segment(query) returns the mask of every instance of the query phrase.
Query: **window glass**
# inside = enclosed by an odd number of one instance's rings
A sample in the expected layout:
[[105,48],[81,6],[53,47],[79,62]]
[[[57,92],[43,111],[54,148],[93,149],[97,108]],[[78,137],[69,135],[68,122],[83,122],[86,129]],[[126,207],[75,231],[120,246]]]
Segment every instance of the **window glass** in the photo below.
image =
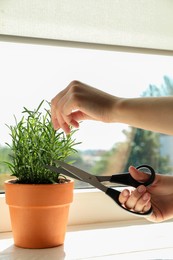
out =
[[[172,56],[132,53],[90,49],[26,44],[18,43],[0,42],[0,87],[1,91],[0,114],[0,161],[9,160],[9,151],[5,143],[10,143],[10,138],[8,129],[6,125],[14,125],[14,114],[17,118],[21,118],[21,112],[24,107],[31,108],[36,108],[43,99],[50,101],[56,94],[67,86],[74,79],[79,80],[114,95],[125,97],[173,95],[173,60]],[[74,157],[75,161],[75,165],[94,174],[100,175],[126,171],[131,163],[135,166],[145,163],[152,165],[158,172],[165,173],[172,173],[173,161],[172,153],[173,147],[173,137],[136,129],[126,125],[120,124],[107,124],[89,121],[87,122],[82,122],[79,129],[74,137],[82,144],[77,146],[78,153]],[[9,170],[2,162],[0,165],[0,190],[3,190],[3,183],[5,179],[9,179],[10,175]],[[76,188],[87,186],[84,183],[76,182]]]

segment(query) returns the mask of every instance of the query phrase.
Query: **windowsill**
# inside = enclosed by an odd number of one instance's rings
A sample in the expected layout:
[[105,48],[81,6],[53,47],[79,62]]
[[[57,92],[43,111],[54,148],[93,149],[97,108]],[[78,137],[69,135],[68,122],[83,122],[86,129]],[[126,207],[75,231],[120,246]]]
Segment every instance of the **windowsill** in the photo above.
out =
[[87,225],[71,226],[68,229],[64,245],[59,247],[48,249],[23,249],[14,246],[11,232],[0,234],[0,254],[3,259],[46,259],[57,259],[61,260],[64,259],[129,259],[129,257],[133,257],[133,259],[172,259],[173,255],[173,245],[172,232],[169,231],[173,229],[173,222],[166,222],[157,224],[155,223],[143,224],[141,219],[137,221],[133,221],[125,222],[127,221],[112,223],[103,223]]
[[11,231],[8,208],[5,202],[5,195],[1,193],[0,200],[1,216],[0,229],[2,233],[0,233],[0,254],[4,260],[7,259],[46,259],[60,259],[58,260],[67,259],[71,260],[76,259],[128,259],[128,257],[133,257],[133,259],[156,259],[173,259],[173,242],[171,230],[173,230],[173,222],[155,223],[151,223],[140,217],[135,216],[126,212],[120,208],[107,196],[102,192],[95,189],[90,190],[75,190],[74,195],[74,200],[70,208],[70,213],[68,226],[64,245],[56,248],[39,250],[23,249],[14,247],[12,233],[7,231]]

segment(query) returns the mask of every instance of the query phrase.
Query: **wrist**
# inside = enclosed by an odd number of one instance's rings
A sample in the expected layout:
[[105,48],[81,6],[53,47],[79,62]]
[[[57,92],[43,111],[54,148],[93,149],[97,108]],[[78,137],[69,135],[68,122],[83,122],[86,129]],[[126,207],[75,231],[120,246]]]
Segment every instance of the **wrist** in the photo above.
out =
[[126,123],[125,116],[126,118],[127,113],[126,109],[126,105],[127,99],[125,98],[115,97],[115,99],[113,103],[112,110],[113,111],[112,114],[112,122],[121,123]]
[[[173,176],[171,175],[169,175],[157,173],[156,176],[154,183],[152,185],[152,189],[154,188],[156,192],[160,194],[161,195],[167,195],[171,196],[172,200],[173,198]],[[150,186],[148,189],[150,190]]]

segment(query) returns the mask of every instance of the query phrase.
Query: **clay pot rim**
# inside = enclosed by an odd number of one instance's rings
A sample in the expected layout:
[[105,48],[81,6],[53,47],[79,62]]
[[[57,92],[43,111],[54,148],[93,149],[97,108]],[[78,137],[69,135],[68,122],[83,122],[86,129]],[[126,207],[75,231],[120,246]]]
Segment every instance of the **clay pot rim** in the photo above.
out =
[[15,179],[8,179],[10,180],[7,180],[3,183],[7,184],[12,185],[16,184],[14,185],[22,185],[31,186],[29,185],[38,186],[42,186],[40,185],[46,186],[51,185],[49,186],[56,185],[67,184],[75,181],[71,179],[65,179],[65,181],[54,183],[20,183],[16,182],[19,180]]
[[58,204],[61,205],[71,203],[73,199],[74,181],[72,180],[68,182],[63,183],[51,184],[25,184],[15,183],[15,180],[9,180],[11,181],[6,181],[5,186],[6,201],[8,205],[25,206],[25,205],[34,207],[37,206],[54,206]]

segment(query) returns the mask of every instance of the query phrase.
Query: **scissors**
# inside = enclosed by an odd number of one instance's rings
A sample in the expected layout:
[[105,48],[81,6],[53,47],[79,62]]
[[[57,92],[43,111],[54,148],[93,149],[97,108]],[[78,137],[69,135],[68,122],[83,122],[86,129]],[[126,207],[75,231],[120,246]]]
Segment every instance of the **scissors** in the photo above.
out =
[[98,176],[90,174],[83,170],[62,161],[57,160],[56,162],[59,166],[60,167],[52,166],[47,166],[45,167],[54,172],[61,173],[69,177],[88,183],[102,191],[114,200],[118,205],[119,206],[125,210],[133,214],[140,216],[147,216],[151,214],[152,212],[152,206],[148,211],[144,212],[136,212],[127,208],[120,203],[119,201],[119,197],[120,191],[117,190],[104,185],[105,184],[101,183],[106,181],[112,183],[116,183],[137,188],[139,185],[143,185],[147,186],[151,185],[154,181],[155,177],[155,172],[153,168],[151,166],[147,165],[141,165],[136,168],[137,169],[147,174],[148,178],[147,181],[143,182],[139,182],[132,177],[129,172],[124,173],[120,174],[116,174],[109,176]]

